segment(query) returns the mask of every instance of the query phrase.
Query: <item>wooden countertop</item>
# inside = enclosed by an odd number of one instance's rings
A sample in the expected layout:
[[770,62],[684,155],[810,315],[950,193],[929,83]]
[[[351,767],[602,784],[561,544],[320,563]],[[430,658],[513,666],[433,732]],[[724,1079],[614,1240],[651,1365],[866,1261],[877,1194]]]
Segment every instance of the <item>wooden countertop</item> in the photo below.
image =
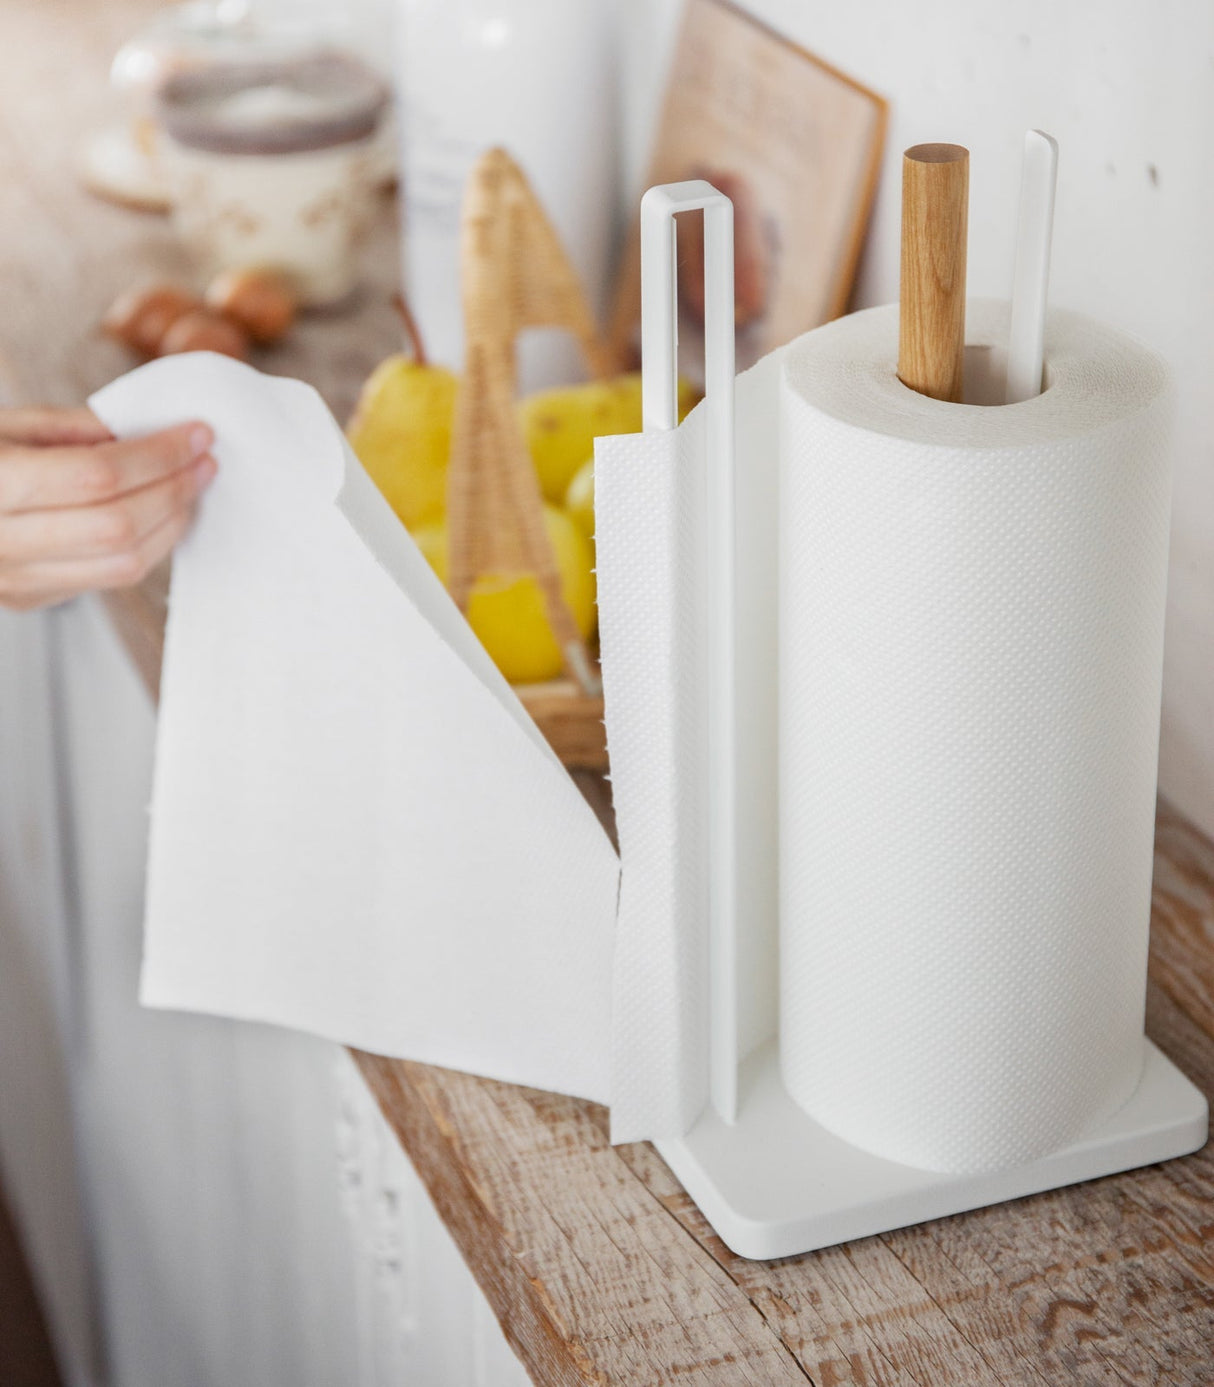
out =
[[[1214,1170],[1209,1149],[1184,1159],[775,1263],[749,1263],[726,1251],[649,1145],[608,1146],[604,1111],[586,1103],[418,1065],[359,1054],[359,1065],[525,1365],[539,1384],[664,1384],[979,1387],[985,1384],[1208,1383],[1214,1381]],[[129,365],[121,350],[97,338],[92,329],[113,294],[139,276],[181,270],[164,222],[100,204],[77,191],[71,172],[77,136],[111,107],[103,76],[116,45],[158,7],[150,0],[91,5],[84,0],[43,0],[0,8],[0,44],[19,57],[1,94],[0,367],[15,398],[74,403]],[[1214,1094],[1214,846],[1165,806],[1158,823],[1148,1032],[1209,1095]],[[398,341],[388,297],[396,276],[395,242],[388,208],[369,252],[369,287],[353,314],[312,318],[261,365],[314,382],[340,417],[348,411],[360,380]],[[110,604],[121,631],[148,680],[155,683],[163,610],[153,583]],[[583,779],[583,787],[604,808],[602,785]]]

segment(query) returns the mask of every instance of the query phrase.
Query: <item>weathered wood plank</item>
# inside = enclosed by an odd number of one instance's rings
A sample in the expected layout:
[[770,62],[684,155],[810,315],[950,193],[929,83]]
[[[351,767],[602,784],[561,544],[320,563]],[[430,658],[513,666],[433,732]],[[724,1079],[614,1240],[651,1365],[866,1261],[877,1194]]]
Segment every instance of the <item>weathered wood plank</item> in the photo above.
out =
[[[1214,1231],[1214,1164],[1208,1147],[1192,1157],[942,1220],[783,1262],[755,1265],[725,1250],[660,1160],[645,1148],[625,1148],[624,1157],[698,1243],[711,1250],[773,1323],[816,1381],[883,1384],[903,1381],[1008,1383],[1205,1381],[1214,1349],[1214,1299],[1211,1295],[1209,1239]],[[1214,1089],[1214,1043],[1160,987],[1152,985],[1148,1017],[1151,1036],[1209,1093]],[[866,1287],[879,1291],[871,1302]]]
[[359,1066],[396,1128],[523,1362],[539,1382],[746,1384],[801,1384],[806,1380],[794,1357],[715,1258],[672,1228],[667,1212],[607,1143],[604,1110],[571,1099],[436,1069],[357,1054]]

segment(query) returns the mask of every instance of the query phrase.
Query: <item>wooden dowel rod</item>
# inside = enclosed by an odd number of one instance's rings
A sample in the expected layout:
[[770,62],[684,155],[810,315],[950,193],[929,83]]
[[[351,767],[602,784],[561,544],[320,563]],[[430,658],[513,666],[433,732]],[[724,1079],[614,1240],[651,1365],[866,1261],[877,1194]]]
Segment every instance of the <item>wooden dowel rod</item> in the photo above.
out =
[[969,153],[964,147],[948,144],[922,144],[905,151],[903,165],[900,312],[898,376],[910,388],[940,400],[961,401],[965,324]]

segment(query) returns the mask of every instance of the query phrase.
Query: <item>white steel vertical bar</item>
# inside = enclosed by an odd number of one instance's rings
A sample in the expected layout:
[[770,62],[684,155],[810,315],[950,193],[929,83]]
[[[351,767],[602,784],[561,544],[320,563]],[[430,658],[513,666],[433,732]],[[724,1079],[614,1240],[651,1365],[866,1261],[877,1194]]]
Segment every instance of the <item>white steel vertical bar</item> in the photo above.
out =
[[733,1124],[737,1114],[738,1028],[737,769],[736,700],[736,490],[734,418],[734,300],[733,209],[730,200],[706,182],[696,180],[651,188],[641,201],[643,422],[646,429],[670,430],[677,425],[677,269],[675,263],[675,214],[702,209],[704,218],[705,381],[708,578],[708,774],[709,1044],[709,1097],[720,1118]]

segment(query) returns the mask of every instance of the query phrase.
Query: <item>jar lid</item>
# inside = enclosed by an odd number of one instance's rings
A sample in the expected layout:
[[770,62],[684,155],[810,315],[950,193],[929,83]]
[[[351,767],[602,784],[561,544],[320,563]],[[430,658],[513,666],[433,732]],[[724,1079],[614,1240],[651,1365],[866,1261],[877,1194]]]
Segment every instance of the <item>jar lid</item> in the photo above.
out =
[[244,155],[273,155],[318,150],[366,139],[374,133],[389,99],[386,85],[369,66],[353,56],[337,50],[325,50],[301,58],[216,63],[173,73],[158,89],[156,100],[158,118],[172,139],[185,146],[217,153]]
[[186,0],[158,12],[148,25],[120,48],[111,65],[111,83],[120,91],[150,96],[175,72],[227,62],[276,61],[302,57],[333,46],[343,47],[332,15],[326,14],[323,26],[308,18],[289,21],[285,16],[252,16],[241,2],[233,5],[222,0]]

